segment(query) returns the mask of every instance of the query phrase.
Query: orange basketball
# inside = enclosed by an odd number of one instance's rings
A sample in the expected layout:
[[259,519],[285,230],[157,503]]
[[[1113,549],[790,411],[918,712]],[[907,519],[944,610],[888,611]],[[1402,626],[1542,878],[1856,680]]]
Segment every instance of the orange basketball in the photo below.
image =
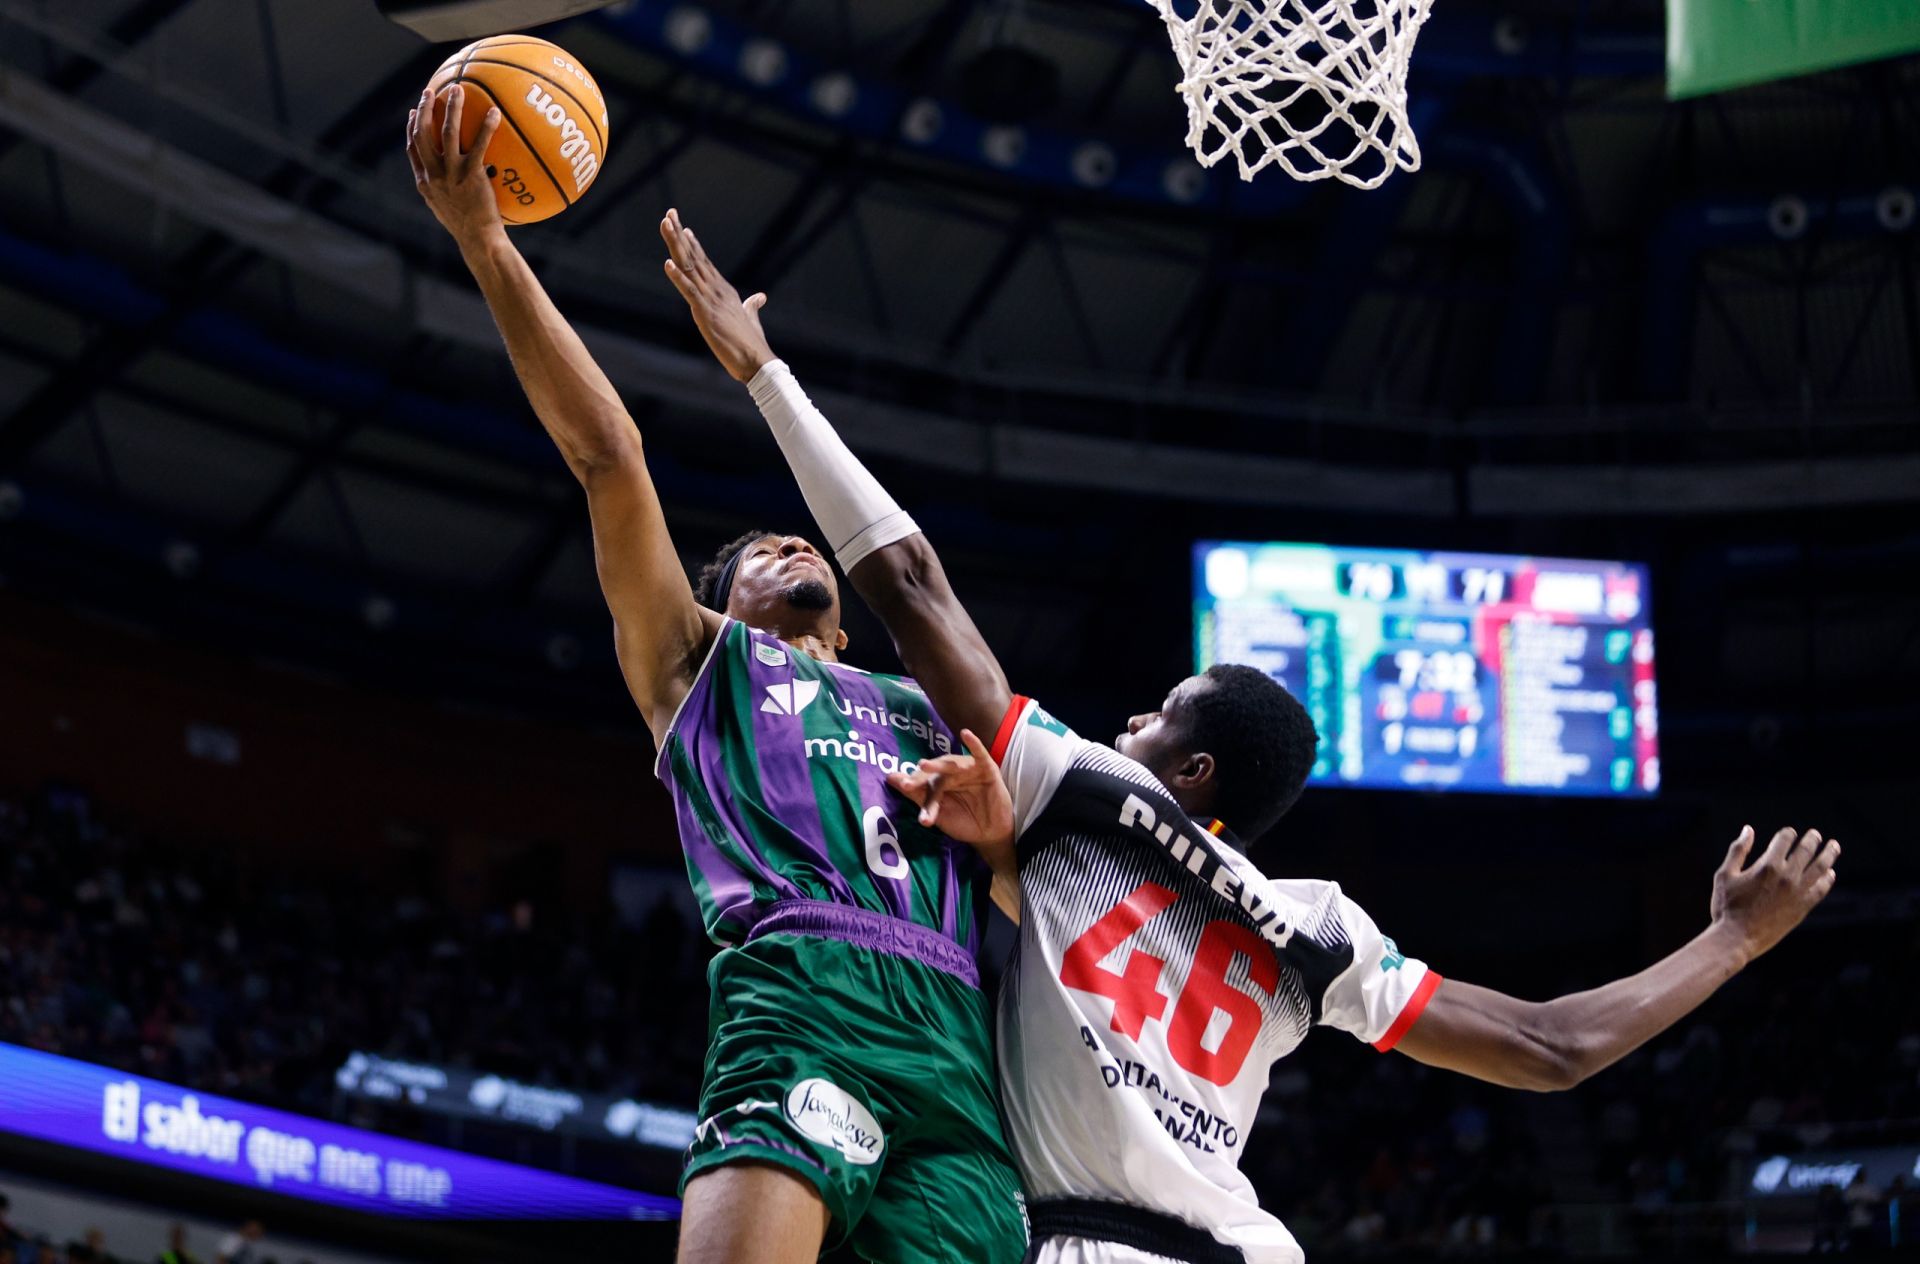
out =
[[609,126],[604,98],[593,78],[556,44],[527,35],[503,35],[478,40],[451,56],[434,74],[428,87],[435,95],[458,83],[464,94],[461,123],[462,145],[472,145],[489,106],[499,106],[503,120],[484,158],[504,221],[512,226],[547,219],[574,204],[591,186],[605,160]]

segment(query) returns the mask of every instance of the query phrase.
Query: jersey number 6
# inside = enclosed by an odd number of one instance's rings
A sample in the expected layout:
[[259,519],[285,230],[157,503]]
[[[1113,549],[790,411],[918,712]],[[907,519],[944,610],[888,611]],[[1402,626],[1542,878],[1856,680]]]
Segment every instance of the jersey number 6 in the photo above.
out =
[[[1238,1075],[1265,1019],[1257,999],[1227,983],[1226,973],[1235,955],[1247,958],[1250,981],[1271,997],[1279,981],[1279,963],[1271,951],[1251,929],[1219,919],[1205,925],[1193,954],[1192,965],[1167,1027],[1168,1048],[1178,1065],[1207,1081],[1225,1086]],[[1135,946],[1122,972],[1100,964],[1113,950],[1180,899],[1174,891],[1146,881],[1098,920],[1065,951],[1059,978],[1066,986],[1110,998],[1115,1001],[1112,1030],[1137,1041],[1146,1022],[1161,1020],[1169,1000],[1157,987],[1166,962]],[[1205,1049],[1202,1039],[1218,1010],[1226,1013],[1229,1021],[1214,1050]]]
[[895,880],[907,877],[910,872],[910,865],[901,846],[897,829],[881,807],[871,807],[866,810],[863,820],[863,839],[865,856],[870,869],[880,876]]

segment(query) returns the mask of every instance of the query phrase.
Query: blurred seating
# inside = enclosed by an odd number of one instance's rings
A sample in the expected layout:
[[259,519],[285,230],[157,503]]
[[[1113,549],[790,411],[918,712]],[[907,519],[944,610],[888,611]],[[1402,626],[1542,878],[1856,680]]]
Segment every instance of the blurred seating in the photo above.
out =
[[[54,789],[0,808],[0,1039],[174,1082],[367,1126],[405,1129],[405,1118],[334,1093],[333,1073],[350,1050],[477,1068],[547,1085],[694,1104],[705,1039],[705,937],[667,900],[631,926],[605,908],[560,912],[518,902],[463,915],[427,890],[371,874],[332,878],[282,853],[185,849],[137,837],[104,818],[84,794]],[[1570,1215],[1605,1205],[1603,1245],[1645,1256],[1724,1250],[1744,1159],[1844,1142],[1908,1140],[1920,1126],[1920,1007],[1910,1003],[1920,932],[1908,924],[1867,924],[1807,933],[1739,978],[1686,1023],[1569,1095],[1548,1098],[1497,1090],[1322,1034],[1277,1068],[1243,1164],[1265,1203],[1283,1216],[1312,1256],[1553,1255],[1569,1249]],[[1875,1243],[1888,1206],[1904,1198],[1911,1229],[1920,1227],[1911,1189],[1849,1191],[1825,1240],[1835,1247]],[[68,1248],[19,1239],[15,1261],[77,1259]]]

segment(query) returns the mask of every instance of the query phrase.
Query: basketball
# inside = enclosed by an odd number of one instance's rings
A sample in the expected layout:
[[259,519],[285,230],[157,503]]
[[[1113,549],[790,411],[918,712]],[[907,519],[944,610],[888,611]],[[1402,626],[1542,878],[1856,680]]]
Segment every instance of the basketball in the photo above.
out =
[[565,51],[548,41],[525,35],[504,35],[474,41],[449,58],[433,75],[428,88],[436,97],[448,86],[459,84],[465,96],[461,119],[462,145],[473,144],[489,107],[497,105],[504,116],[486,154],[487,172],[505,223],[517,225],[546,220],[571,206],[591,187],[605,159],[608,134],[606,101],[594,79]]

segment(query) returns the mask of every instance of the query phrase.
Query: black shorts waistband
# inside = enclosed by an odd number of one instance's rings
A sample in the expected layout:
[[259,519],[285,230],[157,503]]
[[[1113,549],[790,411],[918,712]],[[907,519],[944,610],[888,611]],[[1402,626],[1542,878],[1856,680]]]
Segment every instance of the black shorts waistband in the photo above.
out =
[[1092,1199],[1055,1198],[1032,1201],[1028,1207],[1031,1243],[1027,1261],[1037,1260],[1040,1244],[1048,1237],[1070,1237],[1109,1242],[1191,1264],[1246,1264],[1243,1254],[1236,1248],[1220,1242],[1209,1233],[1174,1217],[1129,1204]]

